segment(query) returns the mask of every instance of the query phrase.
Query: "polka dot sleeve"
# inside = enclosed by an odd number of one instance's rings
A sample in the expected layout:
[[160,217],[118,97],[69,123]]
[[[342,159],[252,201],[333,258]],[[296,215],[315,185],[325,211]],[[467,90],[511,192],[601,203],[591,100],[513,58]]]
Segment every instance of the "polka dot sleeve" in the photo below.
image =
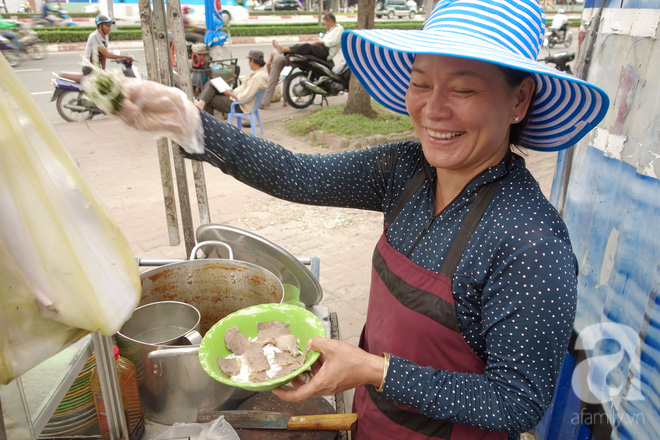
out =
[[345,207],[382,211],[390,175],[400,148],[396,143],[354,151],[329,154],[296,154],[279,145],[264,139],[247,135],[236,128],[201,112],[205,136],[205,154],[189,154],[181,150],[186,158],[207,162],[239,180],[274,197],[305,204]]

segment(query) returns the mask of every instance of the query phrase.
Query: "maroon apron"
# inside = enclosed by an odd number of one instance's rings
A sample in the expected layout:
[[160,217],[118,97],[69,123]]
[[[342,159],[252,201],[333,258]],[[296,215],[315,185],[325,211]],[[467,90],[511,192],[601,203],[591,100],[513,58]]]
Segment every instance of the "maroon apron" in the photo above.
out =
[[[370,353],[378,355],[387,352],[421,365],[455,372],[483,374],[486,364],[469,346],[461,334],[451,288],[453,275],[469,239],[474,231],[497,187],[498,181],[481,188],[460,227],[440,272],[436,273],[420,267],[390,246],[383,232],[374,252],[371,287],[366,323],[359,346]],[[505,440],[509,435],[505,433],[488,431],[443,420],[430,419],[417,411],[382,399],[373,386],[368,385],[356,388],[354,400],[354,410],[358,415],[358,424],[354,439],[365,440],[401,439],[412,440],[435,438],[450,440]],[[426,179],[425,172],[419,171],[405,188],[386,224],[385,230],[407,202]]]

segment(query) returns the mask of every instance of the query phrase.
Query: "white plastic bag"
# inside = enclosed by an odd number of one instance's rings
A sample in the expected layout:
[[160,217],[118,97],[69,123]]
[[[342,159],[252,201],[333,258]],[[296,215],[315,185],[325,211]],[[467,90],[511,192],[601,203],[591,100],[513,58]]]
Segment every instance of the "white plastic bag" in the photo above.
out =
[[111,73],[92,66],[93,72],[84,79],[85,96],[110,115],[119,117],[128,127],[152,134],[153,138],[168,137],[190,153],[199,154],[204,153],[204,137],[200,111],[188,98],[182,90],[151,81],[142,81],[137,78],[129,78],[121,75],[117,72]]
[[91,192],[56,133],[46,121],[4,58],[0,56],[0,384],[5,384],[89,332],[99,331],[105,335],[115,334],[130,316],[139,302],[141,291],[138,269],[125,237]]
[[175,423],[153,440],[162,440],[171,439],[179,437],[188,437],[192,440],[240,440],[238,435],[231,425],[221,416],[211,422],[207,423]]

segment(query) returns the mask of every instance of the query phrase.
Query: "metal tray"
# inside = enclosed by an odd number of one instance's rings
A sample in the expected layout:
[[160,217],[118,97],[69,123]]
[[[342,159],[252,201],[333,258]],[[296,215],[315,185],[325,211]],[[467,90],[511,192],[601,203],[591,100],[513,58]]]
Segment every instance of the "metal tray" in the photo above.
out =
[[[259,235],[228,225],[210,223],[199,226],[196,231],[196,238],[198,243],[205,241],[218,241],[226,243],[233,249],[235,259],[256,264],[270,271],[278,277],[283,284],[291,284],[300,290],[300,301],[307,306],[317,305],[322,300],[322,289],[318,281],[309,269],[290,253],[278,245]],[[208,258],[228,258],[228,252],[223,246],[202,246],[201,249]]]

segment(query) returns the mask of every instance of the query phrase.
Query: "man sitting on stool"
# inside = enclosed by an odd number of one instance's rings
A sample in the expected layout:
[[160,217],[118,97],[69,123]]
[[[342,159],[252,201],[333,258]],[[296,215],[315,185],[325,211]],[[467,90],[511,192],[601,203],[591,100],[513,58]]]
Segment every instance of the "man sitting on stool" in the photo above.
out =
[[283,68],[289,65],[289,61],[284,54],[290,53],[303,55],[310,54],[325,60],[332,60],[337,53],[339,53],[341,46],[341,35],[344,29],[341,25],[337,24],[335,16],[331,13],[326,13],[323,18],[323,22],[327,31],[323,37],[312,44],[308,43],[294,45],[289,47],[283,46],[274,40],[272,45],[276,48],[269,56],[267,63],[267,67],[269,74],[269,83],[263,99],[262,108],[267,108],[271,102],[275,89],[279,81],[280,74]]
[[[199,108],[204,109],[207,113],[212,114],[214,109],[226,114],[231,111],[231,106],[234,101],[239,101],[243,102],[248,100],[258,91],[264,89],[268,86],[268,74],[266,71],[263,51],[251,50],[248,55],[249,67],[253,71],[242,84],[233,90],[226,90],[221,95],[211,83],[211,81],[207,82],[199,96],[199,100],[196,104]],[[245,113],[251,113],[254,107],[254,100],[248,103],[238,105],[236,110]],[[249,125],[249,120],[244,120],[243,122]]]

